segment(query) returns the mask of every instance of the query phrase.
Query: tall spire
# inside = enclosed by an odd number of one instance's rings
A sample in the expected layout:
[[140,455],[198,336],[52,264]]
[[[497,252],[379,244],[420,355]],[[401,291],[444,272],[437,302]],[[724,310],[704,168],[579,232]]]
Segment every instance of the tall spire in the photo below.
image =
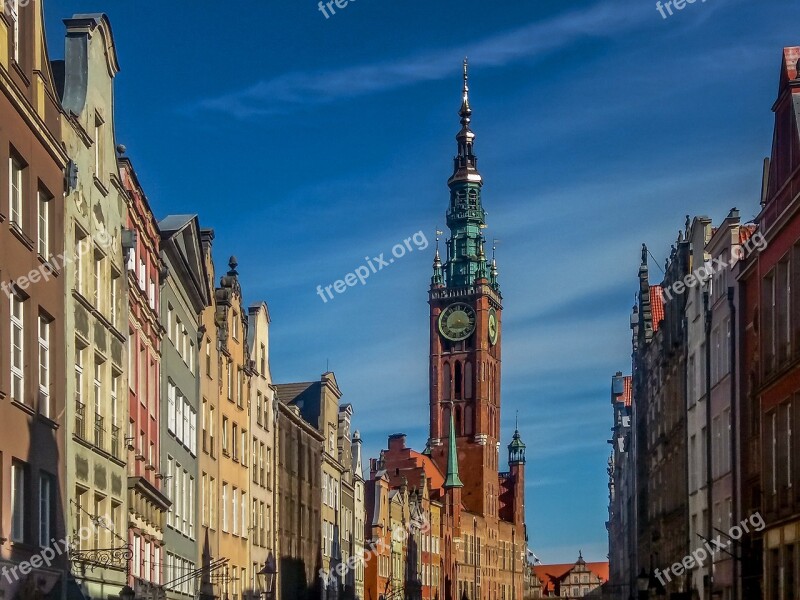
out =
[[461,128],[456,137],[458,144],[458,150],[454,166],[454,172],[449,182],[462,181],[468,181],[478,183],[482,183],[481,177],[477,170],[477,158],[474,154],[474,145],[475,135],[470,128],[472,112],[469,99],[468,72],[468,59],[465,57],[463,65],[463,78],[462,101],[459,112]]
[[483,181],[477,167],[477,157],[474,151],[475,135],[471,129],[472,110],[469,97],[469,83],[468,62],[465,58],[463,65],[462,101],[459,111],[461,127],[456,136],[457,146],[457,153],[454,159],[454,170],[448,181],[450,192],[450,201],[447,213],[447,225],[451,233],[447,241],[447,261],[444,267],[444,282],[447,287],[456,288],[471,286],[480,278],[486,278],[489,274],[485,255],[482,255],[483,237],[482,231],[485,227],[485,212],[482,207],[481,192]]
[[458,468],[458,463],[456,437],[455,433],[454,416],[451,409],[450,420],[450,425],[449,444],[447,470],[446,480],[443,486],[447,489],[452,488],[462,488],[463,484],[459,477]]

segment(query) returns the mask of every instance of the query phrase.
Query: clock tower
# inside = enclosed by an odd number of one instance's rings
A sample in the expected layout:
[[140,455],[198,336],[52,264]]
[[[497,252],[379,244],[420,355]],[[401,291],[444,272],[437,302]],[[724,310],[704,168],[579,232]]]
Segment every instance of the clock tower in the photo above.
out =
[[[429,448],[430,456],[443,472],[447,471],[449,448],[456,448],[460,475],[463,482],[461,497],[465,510],[478,515],[498,516],[501,490],[498,479],[500,424],[500,379],[502,328],[502,299],[497,279],[497,269],[493,250],[491,261],[487,260],[483,232],[486,226],[481,197],[483,181],[478,169],[474,148],[475,135],[470,127],[472,112],[469,99],[467,64],[465,59],[463,77],[463,96],[460,110],[461,128],[456,137],[457,145],[453,174],[448,181],[450,197],[446,218],[449,234],[446,240],[444,264],[440,255],[438,234],[429,296],[430,316],[430,431]],[[451,429],[457,439],[451,444]]]

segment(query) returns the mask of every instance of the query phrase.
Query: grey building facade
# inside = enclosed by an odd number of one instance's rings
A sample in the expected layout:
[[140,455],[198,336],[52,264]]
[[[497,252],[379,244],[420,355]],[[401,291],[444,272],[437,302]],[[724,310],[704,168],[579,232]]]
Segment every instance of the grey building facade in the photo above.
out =
[[[199,341],[202,337],[199,316],[208,304],[198,218],[194,215],[175,215],[164,218],[159,224],[161,235],[161,257],[168,271],[161,288],[161,320],[166,332],[162,347],[161,395],[162,399],[160,416],[161,442],[160,471],[165,481],[164,488],[172,502],[164,531],[164,585],[167,597],[173,600],[183,600],[194,597],[199,579],[195,572],[200,538],[199,523],[190,524],[194,517],[187,518],[187,509],[193,515],[199,515],[200,498],[193,490],[198,489],[200,481],[196,430],[192,428],[191,415],[200,415],[199,364]],[[185,486],[187,480],[195,485]]]

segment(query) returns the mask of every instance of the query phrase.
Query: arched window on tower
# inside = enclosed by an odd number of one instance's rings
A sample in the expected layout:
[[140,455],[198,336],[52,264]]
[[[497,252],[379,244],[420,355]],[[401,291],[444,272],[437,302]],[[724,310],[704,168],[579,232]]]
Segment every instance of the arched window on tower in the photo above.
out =
[[474,428],[473,417],[474,411],[472,406],[468,405],[465,409],[465,435],[472,435],[474,432]]
[[464,367],[464,397],[467,399],[471,399],[473,396],[473,370],[472,365],[470,361],[466,361]]
[[445,438],[443,437],[449,436],[450,414],[450,410],[449,406],[444,406],[442,409],[442,419],[440,423],[440,437]]
[[455,365],[454,376],[455,397],[456,401],[462,399],[463,381],[462,365],[460,361],[456,361]]
[[451,382],[452,384],[451,368],[449,363],[445,363],[442,373],[442,398],[447,399],[447,400],[451,399]]
[[461,407],[456,407],[455,412],[455,429],[458,435],[463,435],[462,424],[463,424],[462,417],[462,412]]

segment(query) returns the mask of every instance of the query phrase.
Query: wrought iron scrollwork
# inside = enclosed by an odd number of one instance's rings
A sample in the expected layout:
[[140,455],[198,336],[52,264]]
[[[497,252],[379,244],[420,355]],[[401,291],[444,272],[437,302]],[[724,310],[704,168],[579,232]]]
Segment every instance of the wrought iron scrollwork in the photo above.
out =
[[97,568],[113,567],[120,568],[126,568],[128,563],[133,557],[133,550],[129,545],[117,548],[82,550],[74,550],[70,552],[70,561],[75,564],[86,565],[92,572]]

